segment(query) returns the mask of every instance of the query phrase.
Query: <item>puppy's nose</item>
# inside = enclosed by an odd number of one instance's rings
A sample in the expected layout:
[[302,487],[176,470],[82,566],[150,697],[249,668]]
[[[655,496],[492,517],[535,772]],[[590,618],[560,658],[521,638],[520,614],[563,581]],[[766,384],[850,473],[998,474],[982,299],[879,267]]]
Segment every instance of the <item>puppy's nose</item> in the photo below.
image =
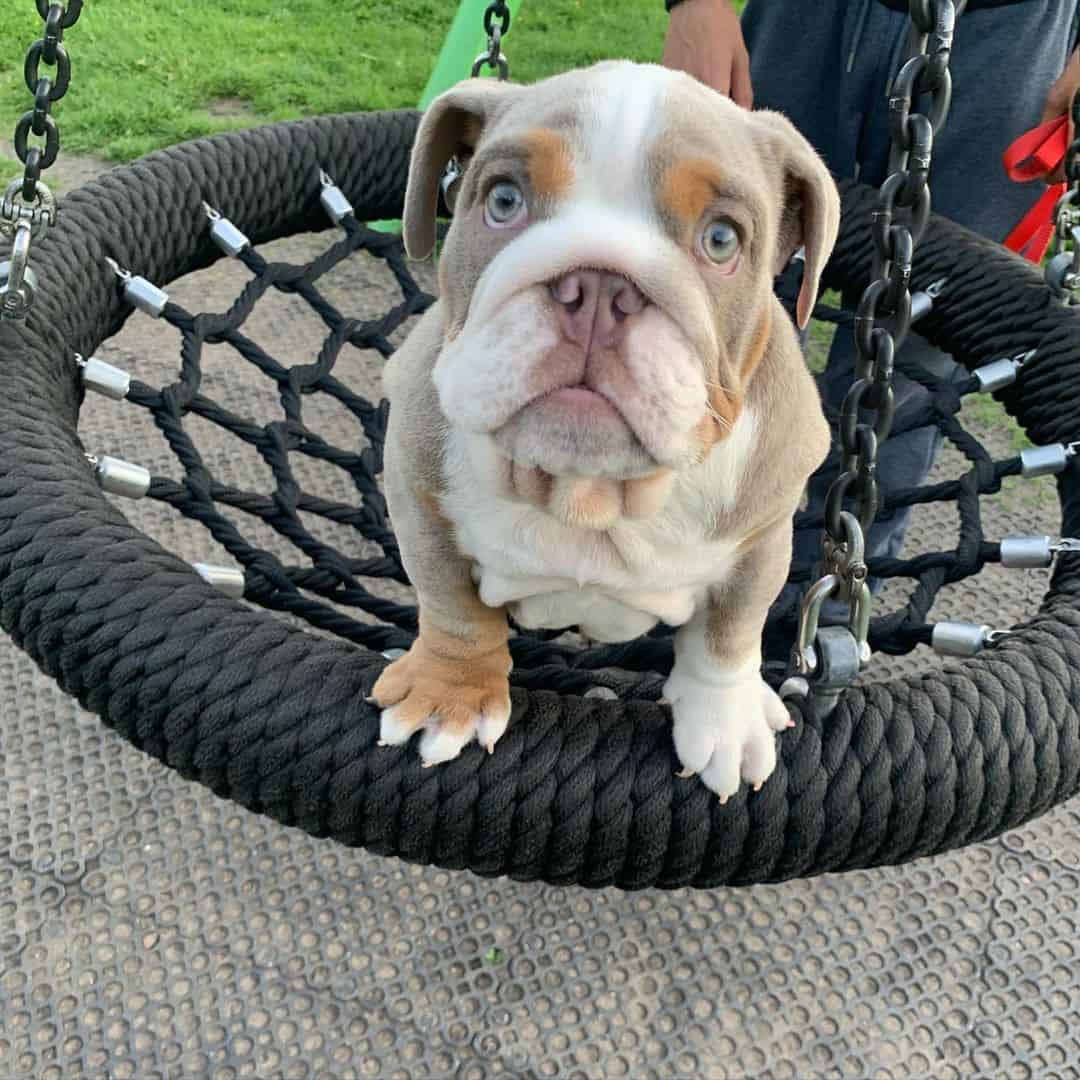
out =
[[645,297],[630,280],[620,274],[590,270],[574,270],[551,282],[550,290],[555,300],[560,326],[565,336],[588,352],[595,347],[608,348],[616,346],[625,334],[628,322],[648,304]]

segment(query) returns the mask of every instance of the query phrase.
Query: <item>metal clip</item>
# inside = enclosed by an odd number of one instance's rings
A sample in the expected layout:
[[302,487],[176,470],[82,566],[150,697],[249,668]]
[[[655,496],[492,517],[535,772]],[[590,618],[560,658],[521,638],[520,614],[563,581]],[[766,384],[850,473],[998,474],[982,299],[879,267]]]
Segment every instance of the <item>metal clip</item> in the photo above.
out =
[[1010,631],[992,630],[989,626],[967,623],[946,621],[935,624],[932,633],[932,647],[939,655],[963,658],[970,658],[995,645],[1009,635]]
[[235,567],[199,563],[195,563],[191,565],[201,578],[206,582],[226,595],[234,599],[242,599],[245,591],[245,576],[243,570]]
[[[1080,224],[1070,224],[1064,236],[1060,231],[1056,232],[1053,238],[1050,250],[1050,257],[1045,267],[1044,277],[1049,287],[1062,298],[1071,303],[1077,299],[1073,294],[1080,286]],[[1065,249],[1064,242],[1066,237],[1071,239],[1072,250]]]
[[991,393],[1004,388],[1014,383],[1025,364],[1035,357],[1037,350],[1033,349],[1012,358],[1006,358],[993,361],[976,369],[973,373],[979,383],[979,391],[985,393]]
[[244,234],[230,221],[204,201],[202,207],[204,212],[211,223],[210,236],[215,243],[227,256],[236,257],[250,244],[248,237]]
[[1054,555],[1065,554],[1080,553],[1080,539],[1074,538],[1063,538],[1051,545],[1051,550]]
[[140,499],[148,493],[151,485],[151,474],[144,467],[109,456],[98,457],[87,454],[86,459],[94,467],[98,482],[104,492],[133,499]]
[[1069,553],[1080,553],[1080,538],[1062,538],[1053,542],[1049,536],[1042,537],[1007,537],[1002,540],[1000,546],[1000,562],[1003,567],[1014,569],[1045,569],[1050,567],[1057,555]]
[[35,188],[37,199],[36,205],[30,206],[22,201],[22,180],[16,179],[8,185],[0,203],[0,237],[10,240],[14,238],[17,228],[23,224],[28,224],[35,239],[50,226],[55,223],[56,211],[56,202],[55,197],[47,185],[40,181],[36,181]]
[[819,661],[815,646],[821,611],[826,600],[838,593],[842,586],[842,580],[836,574],[828,574],[812,585],[805,595],[801,606],[797,639],[792,652],[791,661],[792,666],[799,675],[811,677],[818,671]]
[[123,400],[129,393],[131,378],[126,371],[92,357],[88,360],[84,359],[81,354],[75,352],[74,359],[81,371],[82,383],[86,389],[114,400]]
[[1021,452],[1021,475],[1026,478],[1030,478],[1061,473],[1067,466],[1070,459],[1077,453],[1080,443],[1074,443],[1069,445],[1057,444],[1030,448]]
[[450,159],[444,171],[441,181],[441,189],[444,201],[448,209],[453,210],[454,197],[452,193],[452,189],[465,173],[456,156]]
[[1000,563],[1003,567],[1011,569],[1045,569],[1052,564],[1054,556],[1054,547],[1049,536],[1041,537],[1005,537],[1000,544]]
[[322,186],[320,201],[323,208],[334,224],[338,226],[345,217],[354,214],[354,208],[343,193],[325,171],[320,170],[320,182]]
[[0,263],[0,319],[21,320],[26,318],[32,306],[37,287],[37,277],[28,265],[32,231],[32,225],[22,220],[15,229],[10,260]]
[[106,257],[106,261],[123,285],[125,299],[139,310],[155,318],[160,317],[169,301],[168,294],[143,277],[135,275],[119,266],[117,262],[110,257]]
[[928,315],[932,311],[936,299],[941,295],[948,283],[948,278],[942,278],[929,285],[926,289],[918,291],[912,294],[911,322],[915,323]]

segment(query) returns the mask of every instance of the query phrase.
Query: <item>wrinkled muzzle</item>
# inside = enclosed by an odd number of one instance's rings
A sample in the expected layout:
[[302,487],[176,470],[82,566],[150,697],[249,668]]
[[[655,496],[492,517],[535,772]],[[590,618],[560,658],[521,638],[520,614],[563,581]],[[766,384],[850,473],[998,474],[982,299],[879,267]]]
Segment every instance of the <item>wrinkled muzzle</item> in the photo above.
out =
[[433,372],[445,416],[465,430],[493,436],[501,451],[517,463],[557,475],[628,477],[645,475],[661,467],[678,469],[700,459],[700,428],[708,407],[708,373],[718,349],[708,299],[687,258],[656,226],[602,209],[581,207],[527,228],[490,262],[469,299],[462,331],[444,348]]

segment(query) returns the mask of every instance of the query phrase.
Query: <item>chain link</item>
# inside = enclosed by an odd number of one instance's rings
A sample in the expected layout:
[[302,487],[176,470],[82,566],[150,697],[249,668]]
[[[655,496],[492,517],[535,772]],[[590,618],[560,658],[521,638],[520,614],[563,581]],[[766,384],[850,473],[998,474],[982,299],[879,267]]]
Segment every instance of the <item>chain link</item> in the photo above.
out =
[[[870,221],[873,250],[870,281],[857,308],[854,325],[857,353],[855,380],[844,401],[838,426],[842,455],[841,470],[826,496],[823,575],[803,599],[798,637],[792,656],[792,666],[800,676],[814,676],[822,667],[815,640],[820,611],[826,600],[835,599],[849,606],[849,625],[862,663],[869,659],[868,642],[870,599],[865,558],[866,535],[878,512],[877,451],[891,430],[895,407],[892,379],[895,354],[907,338],[912,322],[911,274],[915,250],[925,230],[930,214],[929,175],[934,139],[947,120],[953,90],[949,67],[955,23],[967,0],[910,0],[911,27],[906,54],[891,87],[888,106],[892,139],[887,174]],[[927,113],[915,111],[920,100],[927,101]]]
[[1067,149],[1064,161],[1064,171],[1068,187],[1057,203],[1054,214],[1055,227],[1044,272],[1046,283],[1059,299],[1070,306],[1080,303],[1080,195],[1080,90],[1072,97],[1071,116],[1074,126],[1074,140]]
[[[24,81],[34,100],[33,108],[24,112],[16,124],[13,141],[16,155],[24,167],[23,177],[8,187],[0,201],[0,237],[11,243],[11,259],[0,264],[0,318],[24,319],[33,303],[35,281],[28,265],[31,240],[55,221],[55,200],[40,174],[55,163],[60,149],[60,131],[51,113],[53,104],[63,98],[69,88],[71,76],[70,58],[62,43],[64,30],[76,24],[82,10],[83,0],[67,0],[66,4],[36,0],[36,7],[45,24],[42,37],[30,46],[24,62]],[[44,140],[43,145],[31,144],[31,137]],[[56,70],[51,75],[42,71],[42,65]]]
[[474,78],[479,76],[485,66],[497,73],[499,80],[504,81],[509,78],[509,62],[501,47],[503,38],[510,28],[511,13],[506,0],[493,0],[486,9],[483,18],[483,26],[488,38],[488,51],[478,56],[473,65],[471,74]]

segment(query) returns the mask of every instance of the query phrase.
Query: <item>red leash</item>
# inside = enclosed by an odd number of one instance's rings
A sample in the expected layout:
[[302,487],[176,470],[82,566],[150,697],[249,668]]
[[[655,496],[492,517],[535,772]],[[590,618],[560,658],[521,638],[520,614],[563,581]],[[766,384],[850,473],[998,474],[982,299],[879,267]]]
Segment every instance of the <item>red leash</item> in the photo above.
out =
[[[1068,117],[1061,116],[1028,132],[1015,141],[1004,153],[1003,162],[1006,172],[1013,181],[1023,183],[1038,179],[1055,169],[1064,159],[1068,146]],[[1049,185],[1047,190],[1004,241],[1005,246],[1035,263],[1042,260],[1054,230],[1054,210],[1058,201],[1066,191],[1067,183]]]

